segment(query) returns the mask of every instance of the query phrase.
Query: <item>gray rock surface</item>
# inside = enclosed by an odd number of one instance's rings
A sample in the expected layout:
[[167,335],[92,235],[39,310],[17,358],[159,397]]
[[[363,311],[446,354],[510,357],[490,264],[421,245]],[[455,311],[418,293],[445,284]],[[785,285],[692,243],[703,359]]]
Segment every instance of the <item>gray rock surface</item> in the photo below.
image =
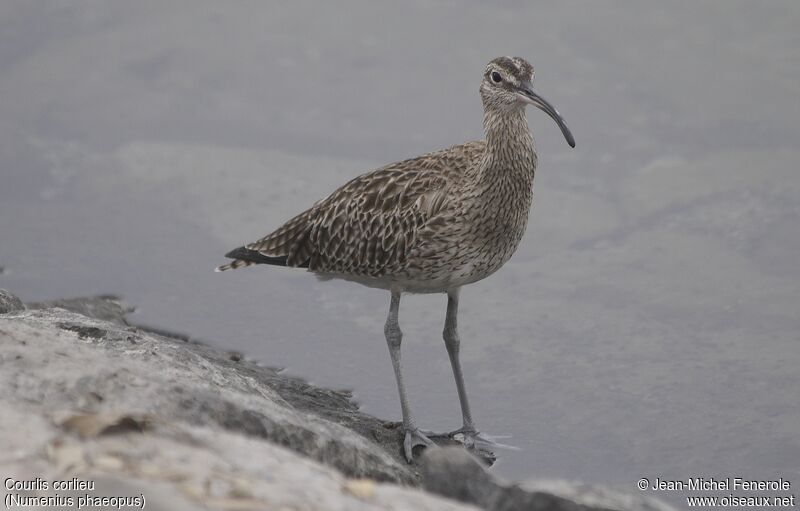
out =
[[0,289],[0,314],[4,314],[10,312],[26,309],[23,303],[18,297],[3,289]]
[[[298,380],[281,377],[278,372],[203,346],[160,336],[116,322],[95,319],[59,308],[16,311],[0,316],[0,384],[6,390],[0,398],[0,453],[0,472],[18,480],[41,478],[47,480],[77,477],[99,482],[93,495],[145,495],[150,509],[463,509],[469,508],[407,486],[417,481],[411,467],[400,463],[382,447],[346,427],[306,411],[317,403],[344,418],[358,412],[346,394],[312,387]],[[382,423],[374,418],[368,427],[384,428]],[[396,436],[398,432],[388,428],[385,437]]]
[[[129,331],[140,331],[142,335],[153,334],[190,343],[185,349],[189,352],[195,350],[212,363],[229,364],[235,362],[235,370],[247,374],[275,392],[295,409],[307,412],[342,425],[381,446],[402,467],[409,468],[403,455],[400,423],[380,420],[360,412],[348,391],[324,389],[310,385],[303,380],[282,375],[279,370],[264,367],[245,359],[239,352],[223,352],[192,341],[186,335],[149,326],[133,325],[126,316],[136,308],[113,295],[102,296],[64,299],[45,302],[29,303],[27,308],[36,310],[63,309],[91,318],[113,322],[118,325],[131,327]],[[237,429],[253,434],[265,435],[267,431],[258,425],[259,419],[248,412],[241,414],[229,409],[220,410],[196,396],[190,396],[180,402],[194,411],[186,411],[190,417],[195,412],[199,417],[218,414],[224,418],[223,422],[226,427]],[[75,331],[81,335],[102,338],[104,332],[63,321],[61,327]],[[403,471],[400,477],[387,479],[407,483],[418,483],[418,473],[414,470]],[[432,439],[439,445],[461,445],[447,436],[431,435]],[[479,450],[475,453],[489,466],[494,462],[495,456],[491,452]],[[295,445],[285,439],[273,437],[273,441],[296,447],[298,451],[308,454],[301,445]],[[382,480],[374,474],[356,474],[365,475]]]
[[[8,399],[35,405],[40,410],[77,410],[86,413],[124,412],[157,416],[173,421],[225,430],[268,440],[337,468],[349,476],[412,484],[416,477],[409,467],[363,436],[323,417],[335,417],[346,423],[358,422],[360,415],[346,393],[315,388],[299,380],[280,376],[278,372],[203,346],[160,336],[138,329],[55,308],[23,311],[4,316],[0,325],[5,363],[0,382],[13,391]],[[398,432],[373,418],[368,424],[359,424],[362,430],[375,429],[373,437],[389,442],[389,437],[398,437]],[[315,408],[320,414],[308,413]]]
[[88,317],[113,322],[120,325],[130,326],[126,315],[135,311],[134,307],[126,303],[119,297],[112,295],[101,295],[99,296],[62,299],[46,302],[34,302],[26,304],[29,309],[42,309],[59,308],[78,313]]
[[[7,391],[0,395],[0,473],[18,480],[80,478],[98,482],[92,496],[142,495],[150,509],[444,509],[527,509],[545,504],[559,506],[534,509],[616,509],[657,510],[632,500],[595,500],[603,505],[579,504],[586,492],[533,492],[496,483],[476,460],[459,448],[434,450],[424,458],[424,487],[460,503],[413,488],[421,482],[417,465],[407,465],[402,457],[399,425],[362,414],[347,392],[321,389],[231,353],[130,325],[125,314],[133,309],[114,296],[24,305],[10,293],[1,292],[4,314],[0,315],[0,386]],[[28,494],[54,497],[52,489]]]
[[426,490],[466,503],[473,504],[483,509],[494,511],[528,510],[573,511],[625,510],[636,511],[671,511],[671,507],[653,499],[622,494],[600,487],[565,481],[533,481],[521,484],[509,484],[498,481],[481,466],[478,460],[463,449],[449,447],[429,451],[424,454],[422,467],[423,485]]

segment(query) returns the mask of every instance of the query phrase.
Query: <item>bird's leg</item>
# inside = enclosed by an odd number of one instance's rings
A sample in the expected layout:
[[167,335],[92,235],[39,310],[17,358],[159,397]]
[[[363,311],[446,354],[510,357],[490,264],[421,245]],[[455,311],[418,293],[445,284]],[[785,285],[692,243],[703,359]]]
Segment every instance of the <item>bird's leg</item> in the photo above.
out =
[[455,380],[462,413],[463,424],[462,428],[453,433],[476,433],[476,431],[471,414],[459,357],[460,340],[457,328],[457,320],[459,296],[460,287],[448,292],[448,303],[443,336],[450,361]]
[[401,349],[402,333],[399,327],[398,318],[399,306],[401,293],[392,291],[389,314],[384,329],[399,392],[405,437],[404,438],[404,453],[407,460],[410,464],[413,458],[413,448],[418,445],[428,446],[433,445],[432,441],[417,428],[416,423],[410,411],[403,378],[401,364]]
[[[472,418],[459,357],[460,340],[457,327],[457,319],[460,287],[448,292],[448,303],[443,336],[455,379],[462,413],[463,426],[459,429],[446,435],[464,444],[466,447],[489,451],[494,447],[511,447],[498,443],[492,438],[477,431]],[[427,433],[432,436],[440,436],[432,433]]]

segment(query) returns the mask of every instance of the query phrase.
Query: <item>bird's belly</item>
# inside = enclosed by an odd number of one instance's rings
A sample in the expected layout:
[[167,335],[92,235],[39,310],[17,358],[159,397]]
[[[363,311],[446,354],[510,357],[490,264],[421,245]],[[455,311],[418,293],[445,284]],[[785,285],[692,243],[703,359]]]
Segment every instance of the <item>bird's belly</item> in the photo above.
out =
[[401,274],[397,280],[408,289],[419,289],[415,292],[433,292],[442,291],[476,282],[489,276],[501,268],[510,258],[518,247],[527,222],[523,221],[462,237],[456,237],[438,247],[431,247],[419,255],[418,261],[410,261],[409,269]]

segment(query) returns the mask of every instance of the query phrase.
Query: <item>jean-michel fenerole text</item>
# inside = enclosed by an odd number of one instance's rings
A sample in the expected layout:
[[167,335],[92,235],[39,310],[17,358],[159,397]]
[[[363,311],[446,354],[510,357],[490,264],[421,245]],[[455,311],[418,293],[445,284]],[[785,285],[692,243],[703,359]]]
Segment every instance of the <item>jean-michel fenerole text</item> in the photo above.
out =
[[782,478],[774,480],[751,480],[740,477],[710,478],[698,477],[694,477],[683,480],[671,480],[656,478],[652,485],[652,490],[661,491],[680,491],[684,490],[693,491],[734,491],[738,490],[745,491],[787,491],[791,489],[791,482]]

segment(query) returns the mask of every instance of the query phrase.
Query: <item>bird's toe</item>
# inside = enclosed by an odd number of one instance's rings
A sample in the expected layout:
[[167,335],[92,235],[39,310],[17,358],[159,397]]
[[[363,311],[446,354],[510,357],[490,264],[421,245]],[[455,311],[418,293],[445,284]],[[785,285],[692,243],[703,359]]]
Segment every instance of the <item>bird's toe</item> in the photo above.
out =
[[514,450],[519,450],[514,446],[498,442],[499,439],[510,438],[507,436],[494,436],[473,430],[462,430],[454,431],[451,437],[469,449],[484,451],[491,451],[496,448],[500,448]]
[[431,440],[421,431],[416,428],[412,430],[406,430],[404,441],[404,452],[406,459],[410,464],[413,460],[413,453],[414,447],[420,446],[427,447],[435,446],[435,443]]

